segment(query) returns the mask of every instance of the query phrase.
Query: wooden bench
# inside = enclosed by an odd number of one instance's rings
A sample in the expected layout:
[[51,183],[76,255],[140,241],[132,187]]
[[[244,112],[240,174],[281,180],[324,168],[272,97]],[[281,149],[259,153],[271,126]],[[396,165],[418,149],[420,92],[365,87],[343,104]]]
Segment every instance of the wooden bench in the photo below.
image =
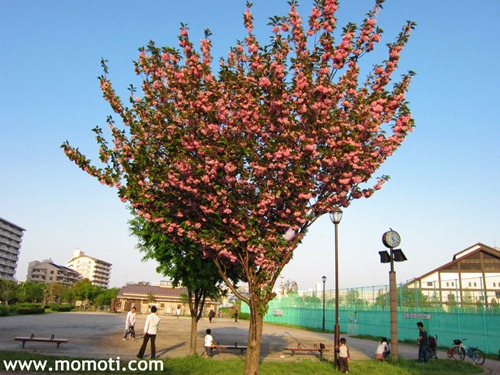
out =
[[296,352],[300,351],[315,352],[319,352],[321,359],[323,356],[323,352],[331,351],[329,350],[331,349],[327,349],[324,344],[320,343],[319,348],[315,343],[312,348],[308,348],[299,343],[295,348],[290,347],[286,347],[285,350],[290,350],[292,353],[292,357],[295,353]]
[[247,346],[238,346],[237,342],[234,343],[234,345],[222,345],[218,342],[212,347],[211,348],[210,353],[212,356],[214,348],[215,349],[220,350],[226,350],[224,349],[233,350],[240,350],[241,355],[243,355],[245,350],[247,349]]
[[17,341],[22,341],[22,348],[26,347],[25,346],[25,343],[29,341],[34,342],[44,342],[55,343],[57,344],[57,348],[59,348],[60,344],[69,342],[69,340],[67,339],[55,339],[53,334],[50,338],[35,337],[32,333],[30,337],[15,337],[14,340]]

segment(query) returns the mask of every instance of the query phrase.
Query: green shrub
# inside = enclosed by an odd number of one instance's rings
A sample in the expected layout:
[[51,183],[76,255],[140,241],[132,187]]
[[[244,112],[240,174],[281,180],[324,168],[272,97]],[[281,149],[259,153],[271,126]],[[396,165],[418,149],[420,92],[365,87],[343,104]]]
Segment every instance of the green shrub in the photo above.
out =
[[10,311],[9,306],[1,305],[0,306],[0,316],[6,316],[8,315]]
[[35,307],[19,307],[16,309],[16,313],[21,315],[36,314],[40,314],[45,312],[45,310],[44,308],[37,306],[33,306]]
[[13,305],[16,309],[19,308],[27,308],[40,307],[40,305],[39,304],[24,302],[26,303],[17,303],[14,305]]
[[56,305],[58,304],[53,304],[49,307],[52,311],[63,312],[67,312],[72,311],[74,307],[70,304]]
[[239,319],[244,320],[250,320],[250,313],[243,312],[239,312]]

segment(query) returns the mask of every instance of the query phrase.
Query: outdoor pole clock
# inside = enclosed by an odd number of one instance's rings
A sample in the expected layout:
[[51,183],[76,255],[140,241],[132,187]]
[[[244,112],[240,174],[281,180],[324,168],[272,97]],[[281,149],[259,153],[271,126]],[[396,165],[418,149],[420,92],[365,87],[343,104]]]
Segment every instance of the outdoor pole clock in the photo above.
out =
[[397,247],[400,244],[401,240],[400,235],[395,231],[391,229],[383,234],[382,241],[385,246],[392,249]]

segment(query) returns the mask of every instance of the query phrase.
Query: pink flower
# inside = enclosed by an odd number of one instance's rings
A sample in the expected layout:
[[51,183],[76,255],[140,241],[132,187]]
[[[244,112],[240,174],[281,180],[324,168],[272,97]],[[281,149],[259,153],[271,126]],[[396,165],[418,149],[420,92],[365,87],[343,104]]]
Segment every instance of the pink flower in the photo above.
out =
[[262,77],[260,78],[259,79],[259,86],[265,88],[265,87],[269,87],[271,84],[270,80],[266,77]]
[[287,241],[291,241],[295,238],[296,234],[295,230],[294,230],[291,228],[289,228],[283,236],[283,238]]

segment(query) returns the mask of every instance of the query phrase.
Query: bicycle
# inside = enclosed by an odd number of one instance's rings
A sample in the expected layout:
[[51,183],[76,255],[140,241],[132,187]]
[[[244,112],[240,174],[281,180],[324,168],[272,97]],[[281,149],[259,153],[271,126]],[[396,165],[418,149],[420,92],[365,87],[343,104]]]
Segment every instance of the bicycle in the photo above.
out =
[[449,358],[453,358],[457,360],[463,361],[466,355],[477,365],[483,365],[485,361],[485,356],[483,352],[477,347],[471,347],[464,344],[462,340],[456,339],[453,342],[454,346],[448,350],[447,354]]

